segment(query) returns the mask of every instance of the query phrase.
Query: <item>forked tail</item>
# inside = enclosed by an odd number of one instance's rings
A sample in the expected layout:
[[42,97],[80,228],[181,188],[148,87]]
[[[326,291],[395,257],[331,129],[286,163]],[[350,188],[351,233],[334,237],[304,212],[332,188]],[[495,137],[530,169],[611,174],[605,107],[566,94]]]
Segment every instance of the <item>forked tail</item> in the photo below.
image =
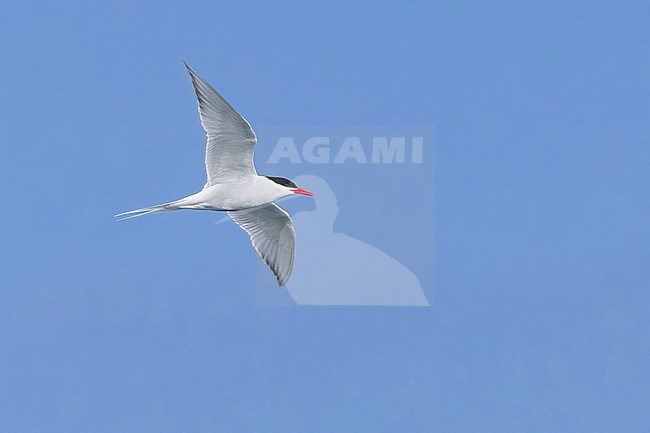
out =
[[121,221],[142,216],[152,214],[179,209],[178,204],[177,206],[178,201],[167,203],[143,208],[121,213],[116,215],[117,221]]

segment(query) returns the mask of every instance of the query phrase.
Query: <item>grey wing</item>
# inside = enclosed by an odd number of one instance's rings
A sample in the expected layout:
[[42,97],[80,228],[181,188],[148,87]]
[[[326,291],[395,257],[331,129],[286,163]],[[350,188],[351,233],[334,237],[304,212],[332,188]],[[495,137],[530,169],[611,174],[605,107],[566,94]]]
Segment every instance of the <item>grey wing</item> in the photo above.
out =
[[295,245],[295,232],[289,214],[274,203],[236,211],[228,211],[227,214],[242,228],[248,233],[254,248],[274,273],[280,286],[284,285],[288,280],[291,274],[294,261]]
[[194,72],[186,63],[185,65],[190,75],[198,102],[198,107],[201,123],[207,135],[206,155],[205,160],[207,175],[207,182],[206,187],[219,182],[235,181],[247,176],[256,174],[253,159],[254,147],[257,141],[256,136],[249,123],[206,81]]

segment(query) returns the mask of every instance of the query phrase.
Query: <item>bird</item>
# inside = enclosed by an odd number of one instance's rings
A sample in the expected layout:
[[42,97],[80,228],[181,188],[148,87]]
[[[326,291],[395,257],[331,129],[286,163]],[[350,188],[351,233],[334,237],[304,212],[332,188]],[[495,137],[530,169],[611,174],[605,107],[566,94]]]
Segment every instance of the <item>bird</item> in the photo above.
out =
[[175,201],[133,210],[114,215],[119,221],[147,215],[184,209],[222,211],[247,233],[255,250],[275,275],[279,286],[284,286],[291,275],[295,253],[295,232],[290,215],[274,202],[282,198],[295,195],[314,196],[309,190],[299,187],[292,181],[283,177],[259,175],[254,166],[254,148],[257,142],[257,137],[248,121],[235,110],[211,85],[184,62],[197,99],[200,122],[207,135],[205,161],[207,180],[201,191]]

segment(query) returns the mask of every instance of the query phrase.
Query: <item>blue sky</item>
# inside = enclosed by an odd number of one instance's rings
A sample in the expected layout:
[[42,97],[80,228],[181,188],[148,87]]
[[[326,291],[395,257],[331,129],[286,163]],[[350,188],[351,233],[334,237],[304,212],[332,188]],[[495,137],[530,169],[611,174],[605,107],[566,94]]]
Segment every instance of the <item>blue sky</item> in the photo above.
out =
[[[0,348],[0,432],[185,432],[230,431],[279,432],[577,432],[645,431],[648,424],[649,233],[650,81],[650,9],[646,2],[448,2],[416,3],[356,2],[352,5],[312,2],[221,4],[214,2],[21,2],[6,3],[0,16],[0,140]],[[255,254],[237,229],[213,225],[215,214],[179,213],[117,224],[111,216],[120,211],[181,197],[203,186],[203,138],[183,60],[209,79],[256,126],[433,126],[436,132],[435,181],[412,196],[435,197],[435,300],[432,308],[270,308],[256,303]],[[356,214],[339,202],[341,226],[379,242],[372,224],[358,224]],[[363,175],[352,169],[336,182],[364,182]],[[393,209],[385,217],[398,218],[404,209]]]

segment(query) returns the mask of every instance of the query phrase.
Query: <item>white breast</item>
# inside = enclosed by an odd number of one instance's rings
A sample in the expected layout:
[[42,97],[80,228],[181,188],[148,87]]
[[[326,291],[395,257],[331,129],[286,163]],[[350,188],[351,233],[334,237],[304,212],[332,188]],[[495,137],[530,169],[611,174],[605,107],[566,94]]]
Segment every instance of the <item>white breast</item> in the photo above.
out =
[[194,207],[199,207],[203,209],[218,210],[226,210],[230,211],[235,210],[245,209],[270,203],[291,194],[289,190],[277,184],[263,176],[254,175],[238,182],[218,183],[213,185],[194,195],[187,198],[190,201],[182,204]]

